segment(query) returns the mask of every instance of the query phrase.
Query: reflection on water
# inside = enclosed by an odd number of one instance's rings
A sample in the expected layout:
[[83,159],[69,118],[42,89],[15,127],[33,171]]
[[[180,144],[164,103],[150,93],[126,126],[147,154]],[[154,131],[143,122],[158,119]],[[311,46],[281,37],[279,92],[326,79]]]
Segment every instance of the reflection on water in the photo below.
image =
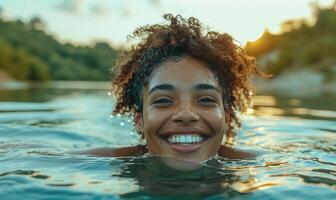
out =
[[250,116],[242,116],[243,126],[236,139],[236,146],[242,148],[258,148],[266,153],[253,160],[232,160],[216,157],[201,164],[201,168],[191,171],[177,171],[164,164],[166,158],[148,156],[116,158],[92,157],[80,155],[73,155],[66,153],[74,150],[101,147],[113,147],[137,144],[140,138],[132,131],[132,121],[123,117],[109,117],[114,103],[108,93],[108,83],[64,83],[58,82],[45,85],[21,86],[9,89],[4,88],[0,89],[0,196],[6,199],[18,199],[24,197],[28,199],[63,199],[70,198],[93,199],[219,199],[227,198],[236,199],[333,199],[336,194],[336,111],[335,106],[336,96],[328,95],[311,98],[291,98],[268,94],[258,95],[255,99],[255,106]]
[[132,193],[125,194],[125,196],[134,196],[134,192],[138,194],[143,193],[154,195],[209,195],[228,191],[232,192],[237,192],[230,187],[242,177],[240,176],[236,176],[232,170],[224,169],[220,162],[217,161],[217,159],[213,159],[203,164],[203,166],[193,171],[179,171],[171,168],[164,164],[160,157],[141,157],[139,158],[128,158],[122,159],[123,165],[123,169],[113,173],[113,176],[124,178],[134,178],[139,188]]
[[313,98],[309,98],[301,99],[286,97],[268,96],[262,95],[256,96],[253,101],[255,106],[254,110],[254,114],[262,116],[266,115],[271,116],[290,116],[304,118],[313,119],[317,119],[324,118],[334,120],[336,119],[336,110],[335,97],[328,94],[324,94],[326,95]]

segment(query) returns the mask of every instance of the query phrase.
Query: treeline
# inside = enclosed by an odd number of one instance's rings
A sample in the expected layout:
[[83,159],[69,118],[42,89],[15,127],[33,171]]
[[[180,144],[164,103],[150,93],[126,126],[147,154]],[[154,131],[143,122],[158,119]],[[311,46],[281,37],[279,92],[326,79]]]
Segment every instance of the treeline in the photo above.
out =
[[259,58],[261,67],[265,70],[276,75],[290,69],[312,68],[328,75],[335,73],[336,59],[336,0],[334,5],[327,8],[321,8],[316,4],[314,8],[313,23],[306,19],[285,21],[282,25],[282,34],[272,34],[267,31],[257,41],[248,43],[246,47],[248,53]]
[[110,80],[113,75],[111,71],[116,62],[118,51],[102,41],[92,46],[75,46],[71,44],[63,44],[58,41],[52,36],[45,33],[45,24],[38,18],[33,18],[27,24],[19,20],[13,21],[6,21],[0,17],[0,69],[15,79],[20,80]]

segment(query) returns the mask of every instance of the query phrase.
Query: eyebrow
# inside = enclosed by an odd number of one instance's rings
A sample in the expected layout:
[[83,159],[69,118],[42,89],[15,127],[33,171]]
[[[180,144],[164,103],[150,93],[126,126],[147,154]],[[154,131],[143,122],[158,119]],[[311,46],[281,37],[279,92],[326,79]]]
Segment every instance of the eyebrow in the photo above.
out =
[[195,90],[214,90],[218,92],[219,93],[220,93],[219,89],[215,85],[202,83],[203,84],[198,84],[195,86],[194,87]]
[[[215,86],[211,84],[200,83],[202,84],[198,84],[192,88],[195,90],[214,90],[218,92],[219,94],[220,92],[218,88],[218,87]],[[149,92],[149,94],[153,93],[155,91],[159,90],[174,91],[175,89],[176,88],[172,85],[168,84],[159,84],[161,85],[157,85],[152,88]]]
[[171,91],[175,90],[175,87],[173,85],[167,84],[159,84],[161,85],[157,85],[152,88],[149,93],[150,94],[157,90],[166,90]]

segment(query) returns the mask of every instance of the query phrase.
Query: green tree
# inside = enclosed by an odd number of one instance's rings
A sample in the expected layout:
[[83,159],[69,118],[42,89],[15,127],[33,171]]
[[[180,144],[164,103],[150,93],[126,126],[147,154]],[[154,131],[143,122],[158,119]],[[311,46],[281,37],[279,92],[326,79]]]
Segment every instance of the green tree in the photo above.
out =
[[56,80],[111,80],[110,72],[112,67],[115,66],[118,50],[103,42],[98,42],[92,46],[75,46],[71,44],[63,44],[56,40],[53,36],[46,34],[45,29],[45,24],[39,17],[34,17],[26,24],[19,20],[13,21],[4,21],[0,19],[0,39],[1,61],[2,69],[6,71],[15,78],[22,80],[44,80],[48,78]]
[[39,30],[44,30],[46,27],[45,23],[38,17],[36,16],[32,18],[31,19],[28,24],[28,26],[29,26],[34,29]]

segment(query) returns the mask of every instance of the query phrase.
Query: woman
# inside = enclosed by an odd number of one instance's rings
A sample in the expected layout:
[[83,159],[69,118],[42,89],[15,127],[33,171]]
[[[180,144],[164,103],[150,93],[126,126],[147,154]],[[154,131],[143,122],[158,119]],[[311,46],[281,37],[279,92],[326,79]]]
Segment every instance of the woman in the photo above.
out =
[[196,162],[206,160],[217,154],[229,158],[250,158],[255,154],[233,149],[229,145],[234,137],[233,128],[241,125],[236,113],[246,111],[252,98],[250,89],[248,85],[248,79],[251,74],[258,74],[253,58],[248,57],[245,51],[235,44],[233,38],[227,34],[212,32],[205,32],[197,19],[192,17],[188,19],[168,14],[163,17],[170,23],[166,25],[157,24],[145,26],[137,29],[131,37],[140,39],[140,43],[136,45],[127,53],[125,62],[119,65],[121,69],[113,82],[113,89],[115,93],[117,102],[113,114],[126,114],[133,116],[136,130],[146,141],[146,145],[116,149],[97,149],[88,151],[87,153],[104,156],[125,156],[142,154],[147,152],[154,155],[174,158],[180,160]]

